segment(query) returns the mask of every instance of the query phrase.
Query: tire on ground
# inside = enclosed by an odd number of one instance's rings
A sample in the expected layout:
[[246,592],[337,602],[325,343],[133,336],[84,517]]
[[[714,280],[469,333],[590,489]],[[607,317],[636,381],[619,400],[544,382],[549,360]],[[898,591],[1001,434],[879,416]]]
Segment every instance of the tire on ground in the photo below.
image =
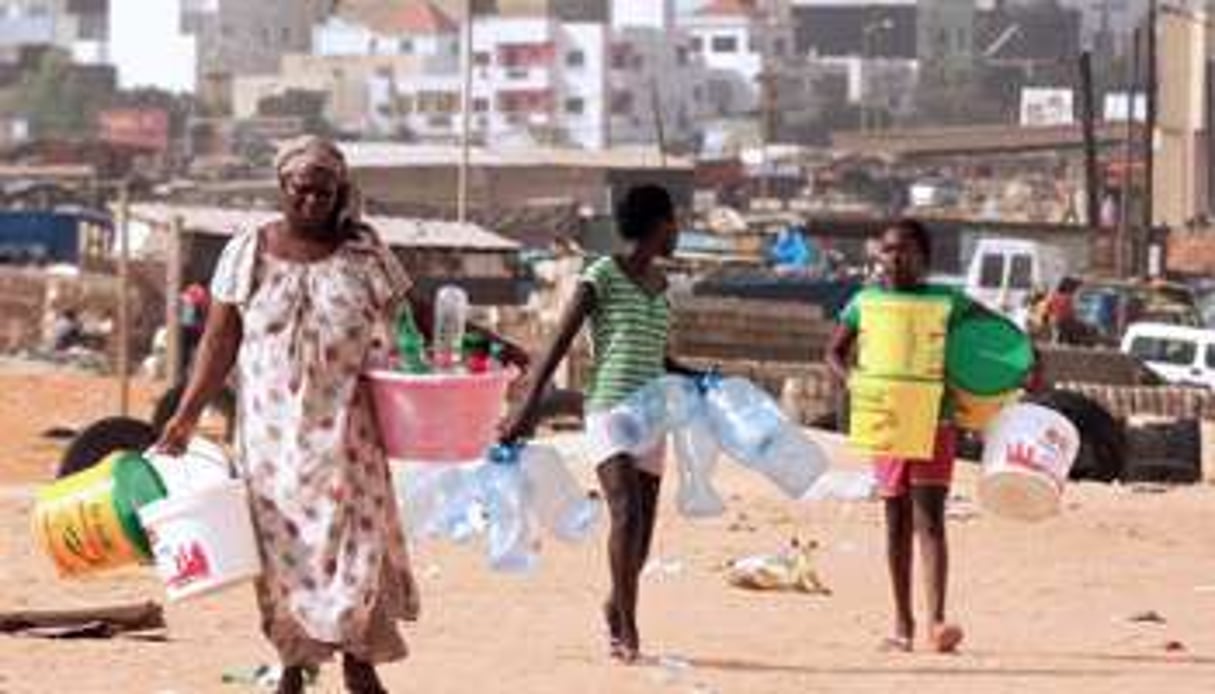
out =
[[111,453],[121,450],[143,451],[156,442],[157,431],[148,422],[128,417],[109,417],[92,423],[77,435],[62,455],[56,476],[61,478],[89,468],[102,460]]
[[1124,426],[1101,405],[1094,400],[1078,393],[1061,390],[1053,390],[1029,396],[1026,401],[1044,406],[1061,413],[1075,425],[1081,436],[1080,449],[1070,474],[1070,479],[1109,482],[1121,479],[1126,468],[1127,454],[1127,444]]

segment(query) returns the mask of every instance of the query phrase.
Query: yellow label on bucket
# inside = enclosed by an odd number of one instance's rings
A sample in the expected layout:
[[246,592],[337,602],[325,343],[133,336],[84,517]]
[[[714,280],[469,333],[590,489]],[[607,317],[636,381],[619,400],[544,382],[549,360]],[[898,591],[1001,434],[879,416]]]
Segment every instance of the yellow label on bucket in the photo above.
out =
[[36,537],[54,563],[61,576],[72,576],[135,563],[141,560],[140,552],[125,535],[113,499],[113,458],[108,458],[94,467],[58,481],[38,491],[34,513],[33,528]]
[[939,413],[944,386],[939,384],[854,375],[850,382],[850,439],[855,445],[872,453],[918,460],[930,460],[934,452]]
[[944,379],[944,370],[947,324],[951,304],[939,298],[926,298],[882,295],[863,295],[860,299],[860,320],[858,340],[858,364],[860,371],[866,375],[939,381]]
[[981,396],[958,389],[951,389],[951,393],[955,406],[954,421],[959,428],[969,431],[981,432],[1006,407],[1016,402],[1020,396],[1020,391],[1013,391],[992,396]]

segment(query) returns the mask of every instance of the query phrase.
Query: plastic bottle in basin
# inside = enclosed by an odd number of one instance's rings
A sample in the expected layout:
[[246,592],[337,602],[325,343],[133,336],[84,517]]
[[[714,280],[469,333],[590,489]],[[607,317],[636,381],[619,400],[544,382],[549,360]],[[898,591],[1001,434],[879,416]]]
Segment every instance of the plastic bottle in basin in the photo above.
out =
[[586,539],[599,519],[599,504],[587,495],[566,466],[560,454],[552,447],[527,445],[518,453],[521,465],[529,485],[534,509],[540,523],[559,539],[570,542],[576,542]]
[[413,374],[429,373],[430,367],[426,360],[425,352],[426,348],[425,339],[417,327],[409,305],[405,305],[400,309],[395,327],[396,333],[396,344],[399,360],[399,366],[402,371]]
[[460,352],[466,327],[468,310],[468,296],[464,290],[454,285],[445,285],[439,289],[434,308],[433,360],[438,368],[448,370],[453,369],[459,365]]
[[727,378],[708,385],[706,395],[709,417],[718,440],[723,449],[742,464],[764,475],[776,484],[791,498],[800,498],[826,468],[827,456],[798,429],[790,424],[772,397],[749,381],[739,378]]
[[485,498],[488,521],[488,561],[491,569],[504,572],[519,573],[530,571],[536,565],[535,538],[527,484],[517,449],[511,446],[498,446],[490,451],[489,461],[478,470],[480,486]]
[[692,418],[684,427],[675,430],[673,434],[679,477],[679,485],[677,493],[677,506],[680,512],[687,517],[700,518],[717,516],[725,512],[725,505],[712,485],[712,475],[717,465],[720,448],[713,434],[712,427],[704,414]]

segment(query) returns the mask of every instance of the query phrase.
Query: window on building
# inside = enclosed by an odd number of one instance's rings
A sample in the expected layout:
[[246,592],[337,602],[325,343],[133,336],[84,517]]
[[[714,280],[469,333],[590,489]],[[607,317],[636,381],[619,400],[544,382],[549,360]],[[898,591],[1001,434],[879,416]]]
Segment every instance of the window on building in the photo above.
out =
[[474,64],[480,67],[487,67],[491,65],[491,56],[489,52],[479,51],[474,53]]
[[678,66],[686,66],[690,63],[689,50],[687,46],[678,46],[676,50],[676,61]]
[[568,53],[566,59],[566,64],[568,67],[575,68],[583,67],[586,62],[586,57],[584,52],[580,50],[575,50]]
[[407,38],[403,38],[399,40],[398,47],[398,52],[401,54],[412,54],[414,51],[414,44],[412,40]]
[[612,51],[612,68],[619,70],[627,69],[629,64],[629,59],[630,51],[628,45],[614,45]]
[[615,92],[612,97],[611,114],[618,116],[627,116],[632,113],[634,105],[634,98],[632,92]]
[[280,37],[279,35],[281,45],[286,45],[290,44],[292,35],[290,27],[285,26],[280,28]]
[[711,48],[714,53],[734,53],[738,52],[739,44],[737,37],[725,35],[712,37]]
[[691,40],[691,47],[692,51],[699,53],[704,52],[704,42],[701,36],[694,36]]
[[779,58],[784,56],[786,51],[786,43],[784,39],[776,39],[773,43],[773,47],[772,51],[774,56]]
[[585,109],[585,100],[579,97],[574,97],[572,98],[568,98],[565,103],[565,109],[567,113],[575,115],[580,115],[584,113]]
[[482,113],[489,111],[490,104],[488,99],[483,97],[477,97],[473,99],[473,108],[474,112]]

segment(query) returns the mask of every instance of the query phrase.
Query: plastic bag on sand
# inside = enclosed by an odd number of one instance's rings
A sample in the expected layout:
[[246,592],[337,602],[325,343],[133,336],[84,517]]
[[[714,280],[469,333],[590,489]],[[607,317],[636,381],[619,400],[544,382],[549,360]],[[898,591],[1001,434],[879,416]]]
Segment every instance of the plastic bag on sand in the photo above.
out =
[[787,550],[776,554],[756,555],[733,561],[730,565],[727,574],[727,580],[733,586],[750,590],[791,591],[810,594],[829,595],[830,591],[821,580],[814,568],[812,555],[818,545],[813,541],[806,543],[795,540]]
[[876,491],[876,480],[871,470],[860,471],[848,470],[830,470],[821,476],[811,487],[802,498],[808,501],[819,501],[828,500],[852,502],[857,501],[865,501],[874,498]]

